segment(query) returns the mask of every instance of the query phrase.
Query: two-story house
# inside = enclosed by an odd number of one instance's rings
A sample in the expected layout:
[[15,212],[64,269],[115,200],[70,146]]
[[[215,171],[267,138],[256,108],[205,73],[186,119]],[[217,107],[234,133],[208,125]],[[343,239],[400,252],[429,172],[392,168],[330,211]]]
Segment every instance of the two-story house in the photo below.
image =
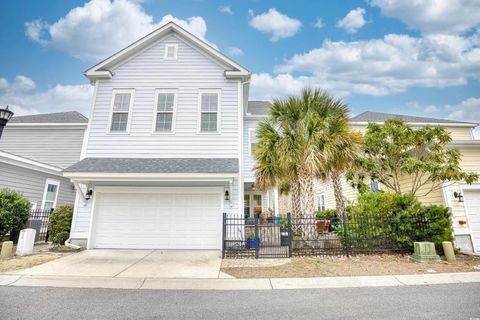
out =
[[252,215],[268,207],[278,208],[278,191],[260,192],[255,189],[252,171],[251,144],[255,142],[253,128],[266,114],[267,104],[259,102],[248,102],[250,72],[246,69],[174,23],[169,23],[87,70],[85,75],[94,87],[90,119],[82,151],[82,160],[63,171],[64,175],[72,180],[78,190],[70,237],[72,242],[94,248],[222,249],[222,213]]
[[[461,181],[450,183],[444,183],[442,189],[434,191],[418,198],[423,204],[432,204],[443,205],[451,208],[456,246],[465,251],[471,251],[480,252],[480,182],[468,185]],[[400,115],[376,112],[366,112],[350,118],[350,126],[354,130],[364,133],[369,122],[382,124],[388,119],[401,119],[415,128],[428,125],[445,127],[450,132],[452,139],[449,147],[458,148],[462,155],[461,168],[466,171],[480,173],[480,140],[475,140],[473,132],[478,123],[404,115]],[[333,189],[330,182],[317,181],[315,185],[316,197],[317,210],[336,209]],[[357,190],[352,187],[349,182],[344,179],[342,181],[343,195],[348,203],[354,203],[359,195]],[[407,175],[402,180],[402,190],[408,190],[411,185],[411,181]],[[386,190],[388,189],[375,181],[371,181],[371,190]],[[430,186],[426,185],[420,190],[419,194],[424,195]]]
[[0,189],[9,188],[22,193],[30,200],[34,209],[47,210],[66,204],[74,204],[76,192],[72,183],[61,174],[63,169],[79,161],[84,136],[87,127],[88,119],[76,111],[22,116],[14,116],[8,123],[0,140]]

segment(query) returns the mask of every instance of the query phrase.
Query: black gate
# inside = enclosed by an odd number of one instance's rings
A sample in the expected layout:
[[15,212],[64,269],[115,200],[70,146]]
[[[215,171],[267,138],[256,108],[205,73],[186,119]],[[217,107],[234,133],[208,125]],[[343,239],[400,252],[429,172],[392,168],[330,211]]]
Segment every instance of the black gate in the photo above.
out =
[[257,218],[246,218],[223,213],[223,257],[281,258],[286,258],[291,257],[292,252],[290,236],[291,235],[290,214],[283,218],[275,217],[270,218],[265,221],[261,221]]
[[36,230],[36,234],[35,239],[36,242],[43,241],[47,242],[48,238],[48,222],[50,214],[52,213],[54,209],[48,210],[44,210],[36,209],[31,211],[30,216],[27,223],[27,228],[31,228]]

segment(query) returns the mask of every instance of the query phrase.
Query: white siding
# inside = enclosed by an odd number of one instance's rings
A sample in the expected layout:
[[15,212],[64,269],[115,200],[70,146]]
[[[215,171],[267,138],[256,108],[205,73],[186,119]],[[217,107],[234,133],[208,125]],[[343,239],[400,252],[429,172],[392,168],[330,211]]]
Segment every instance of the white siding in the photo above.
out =
[[75,198],[75,192],[69,179],[24,168],[0,162],[0,189],[7,188],[20,192],[28,198],[32,204],[36,203],[39,210],[42,204],[44,189],[47,178],[60,181],[59,191],[57,201],[57,207],[61,205],[68,204],[73,205]]
[[41,162],[62,168],[66,168],[79,160],[86,126],[76,127],[30,126],[21,127],[9,126],[7,125],[0,140],[0,150]]
[[[239,105],[238,88],[238,80],[225,80],[223,67],[175,35],[170,35],[113,69],[114,77],[110,80],[99,80],[92,117],[86,157],[206,157],[210,158],[231,157],[238,157],[238,109]],[[175,134],[153,134],[155,88],[178,88],[178,100],[175,130]],[[221,89],[221,134],[198,134],[198,97],[199,89]],[[110,106],[113,88],[135,88],[135,93],[129,134],[108,134]],[[178,60],[164,60],[165,43],[178,44]]]

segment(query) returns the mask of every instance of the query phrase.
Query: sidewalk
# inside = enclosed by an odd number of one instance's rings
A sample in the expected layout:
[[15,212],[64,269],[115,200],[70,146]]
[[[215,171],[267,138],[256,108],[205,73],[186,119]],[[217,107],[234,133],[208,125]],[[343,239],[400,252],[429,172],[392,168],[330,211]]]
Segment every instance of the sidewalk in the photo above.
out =
[[12,274],[0,274],[0,286],[26,286],[87,288],[147,289],[178,290],[273,290],[296,289],[338,288],[361,287],[401,286],[447,284],[480,282],[480,272],[468,272],[463,273],[426,274],[418,275],[374,276],[344,277],[300,278],[243,279],[173,279],[151,278],[131,278],[64,276],[39,276]]

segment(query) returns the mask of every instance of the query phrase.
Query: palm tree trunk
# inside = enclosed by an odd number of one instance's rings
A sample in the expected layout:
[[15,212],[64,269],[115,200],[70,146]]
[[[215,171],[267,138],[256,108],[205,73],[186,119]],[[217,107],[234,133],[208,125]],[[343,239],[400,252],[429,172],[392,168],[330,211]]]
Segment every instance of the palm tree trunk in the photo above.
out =
[[305,240],[311,240],[315,238],[316,234],[315,228],[314,209],[313,177],[313,175],[305,167],[300,167],[298,172],[299,174],[299,181],[301,202],[302,230],[302,238]]
[[340,176],[337,172],[333,172],[331,176],[332,183],[334,191],[335,201],[336,201],[337,215],[342,223],[345,219],[345,207],[342,189],[341,181]]

